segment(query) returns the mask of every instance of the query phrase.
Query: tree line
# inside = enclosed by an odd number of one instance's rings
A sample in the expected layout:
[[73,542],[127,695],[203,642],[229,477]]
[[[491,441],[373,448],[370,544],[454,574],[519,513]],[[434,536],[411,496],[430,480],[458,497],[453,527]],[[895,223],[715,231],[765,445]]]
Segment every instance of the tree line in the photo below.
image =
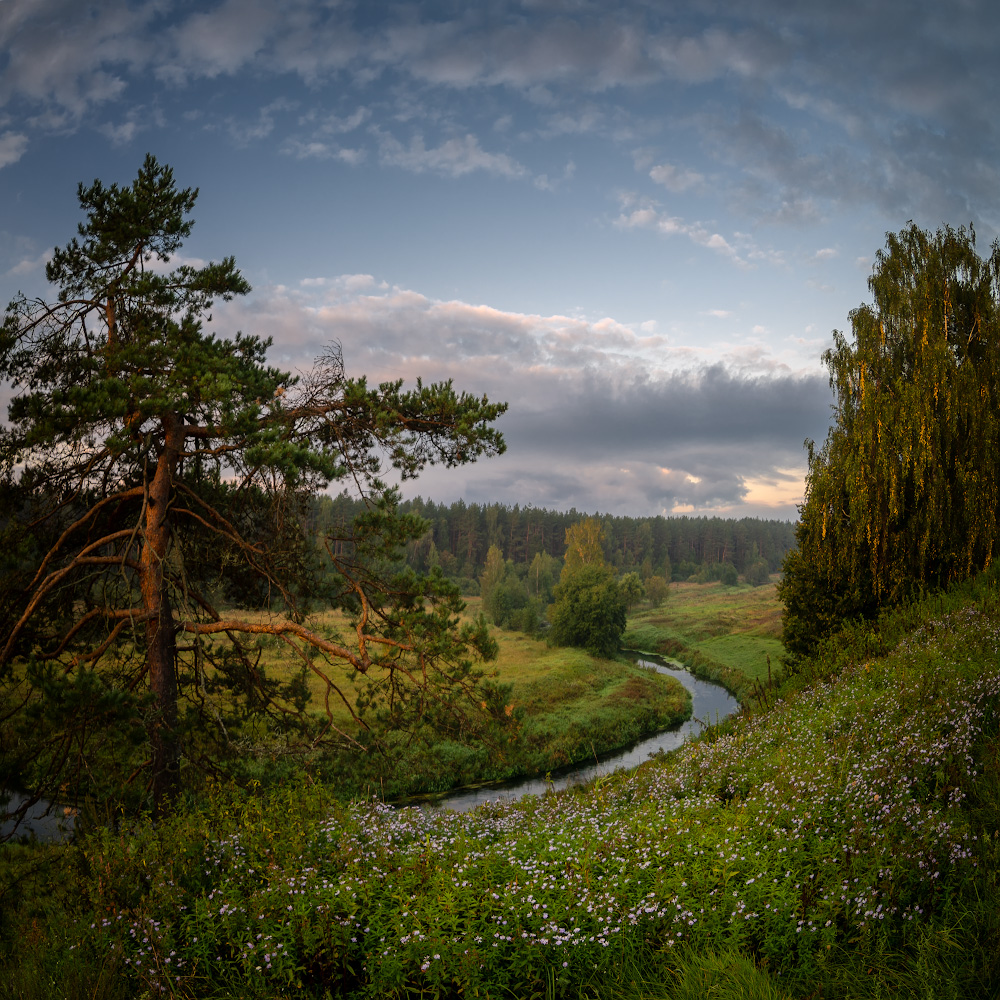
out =
[[[401,502],[401,509],[426,521],[425,531],[406,546],[406,562],[418,572],[438,567],[452,579],[480,580],[491,548],[496,548],[503,559],[523,568],[531,565],[539,553],[561,561],[566,553],[566,531],[592,516],[604,529],[601,546],[604,562],[620,574],[635,572],[643,579],[658,575],[677,582],[699,575],[720,580],[726,566],[747,579],[756,568],[756,583],[780,569],[786,554],[796,541],[794,522],[753,518],[729,519],[718,517],[632,517],[582,513],[574,509],[559,511],[531,506],[467,503],[461,500],[446,504],[418,498]],[[346,493],[316,496],[307,515],[308,530],[318,538],[336,534],[360,513],[364,503]]]

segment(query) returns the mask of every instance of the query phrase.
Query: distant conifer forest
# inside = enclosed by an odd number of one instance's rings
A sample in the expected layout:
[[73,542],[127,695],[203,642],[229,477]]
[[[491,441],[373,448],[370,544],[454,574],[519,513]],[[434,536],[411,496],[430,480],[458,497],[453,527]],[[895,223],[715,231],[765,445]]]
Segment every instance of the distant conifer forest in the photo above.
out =
[[[540,552],[560,561],[566,552],[566,530],[589,516],[597,516],[604,528],[604,555],[606,563],[621,573],[635,571],[645,580],[654,575],[678,582],[694,578],[732,580],[732,571],[753,583],[780,569],[784,556],[795,544],[795,522],[746,518],[674,516],[635,517],[589,514],[572,509],[562,512],[531,506],[466,503],[461,500],[448,504],[417,498],[400,502],[402,511],[417,514],[428,523],[423,536],[407,545],[407,564],[420,573],[438,565],[446,576],[471,585],[462,589],[474,592],[491,546],[498,547],[505,561],[526,569]],[[363,502],[343,493],[337,496],[321,495],[314,499],[306,528],[320,538],[337,538],[363,509]]]

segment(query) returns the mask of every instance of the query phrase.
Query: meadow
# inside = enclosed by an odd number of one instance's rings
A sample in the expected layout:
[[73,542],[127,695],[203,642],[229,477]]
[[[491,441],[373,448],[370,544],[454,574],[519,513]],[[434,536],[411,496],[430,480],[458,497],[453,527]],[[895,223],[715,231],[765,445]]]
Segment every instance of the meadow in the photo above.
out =
[[796,672],[771,685],[769,704],[757,703],[669,755],[574,790],[479,808],[469,814],[393,807],[374,799],[338,802],[329,790],[304,778],[264,794],[217,786],[190,809],[160,823],[117,832],[99,828],[65,849],[8,848],[8,872],[2,913],[5,954],[0,997],[87,996],[292,997],[586,997],[628,1000],[681,997],[995,997],[1000,986],[1000,606],[995,573],[962,590],[887,614],[876,626],[852,626]]
[[[401,737],[394,741],[390,761],[363,758],[353,755],[316,756],[308,762],[314,775],[338,786],[340,797],[377,790],[382,798],[440,793],[459,786],[542,774],[597,757],[688,719],[691,711],[690,695],[675,679],[638,668],[629,661],[596,658],[579,649],[548,646],[545,641],[518,632],[492,628],[499,650],[497,660],[484,666],[501,685],[509,685],[508,704],[517,724],[510,742],[501,748],[469,745],[438,738],[411,740]],[[285,644],[266,637],[259,641],[262,668],[272,677],[287,680],[299,667],[287,657]],[[332,638],[345,626],[343,616],[332,611],[316,615],[309,624]],[[305,676],[312,696],[309,710],[321,714],[326,703],[326,684],[310,672]],[[342,702],[331,696],[328,702],[334,726],[350,731],[352,718]],[[334,666],[329,675],[350,697],[354,690],[347,669]],[[480,599],[469,598],[465,615],[476,616]]]
[[627,648],[679,659],[697,676],[722,684],[743,703],[758,689],[776,676],[785,657],[781,639],[781,607],[777,599],[775,581],[759,587],[725,585],[719,582],[702,583],[680,582],[671,584],[668,600],[659,607],[639,610],[629,618],[623,644]]

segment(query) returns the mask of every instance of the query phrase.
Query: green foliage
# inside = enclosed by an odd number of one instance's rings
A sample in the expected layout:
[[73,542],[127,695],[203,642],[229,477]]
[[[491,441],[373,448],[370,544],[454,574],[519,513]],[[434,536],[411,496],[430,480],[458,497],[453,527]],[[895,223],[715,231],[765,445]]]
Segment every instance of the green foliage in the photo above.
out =
[[989,565],[996,550],[1000,493],[1000,244],[984,259],[977,254],[974,231],[947,227],[931,235],[912,224],[897,234],[889,234],[868,282],[874,301],[851,312],[852,340],[838,332],[824,358],[836,396],[835,422],[821,450],[809,446],[809,472],[797,535],[798,550],[786,558],[781,593],[787,609],[786,646],[795,655],[805,655],[843,618],[874,616],[880,608],[969,576]]
[[[78,195],[85,218],[69,245],[54,251],[46,275],[57,288],[54,302],[17,296],[8,306],[0,335],[0,379],[12,387],[7,424],[0,429],[0,534],[0,739],[19,763],[21,780],[36,794],[111,795],[111,787],[147,790],[160,805],[173,790],[183,765],[195,764],[211,773],[243,759],[247,745],[337,742],[378,749],[386,728],[417,728],[431,723],[462,740],[493,727],[498,708],[480,689],[490,685],[479,664],[495,651],[483,622],[460,624],[461,597],[428,550],[425,573],[403,569],[402,554],[429,529],[422,517],[400,508],[398,492],[384,480],[384,465],[406,480],[432,462],[452,467],[504,449],[493,423],[506,407],[453,389],[450,382],[405,389],[401,380],[374,386],[346,376],[339,347],[333,344],[302,379],[266,364],[269,342],[252,335],[218,337],[206,330],[212,304],[250,291],[231,257],[201,266],[171,265],[190,230],[197,190],[176,188],[171,170],[149,156],[131,185],[80,184]],[[354,485],[359,507],[317,546],[305,527],[316,492],[342,481]],[[354,729],[342,732],[304,711],[306,670],[325,679],[329,695],[354,708]],[[261,667],[259,636],[283,643],[302,662],[301,674],[278,682]],[[347,636],[325,634],[307,623],[313,605],[342,607],[350,618]],[[359,683],[357,696],[330,666],[345,663]],[[131,740],[141,718],[146,746]]]
[[491,545],[487,553],[486,566],[480,578],[480,593],[482,597],[482,605],[485,612],[492,617],[492,596],[494,590],[504,578],[506,567],[501,551],[497,546]]
[[537,552],[532,560],[526,579],[526,584],[532,597],[539,601],[543,607],[548,605],[551,601],[555,585],[561,568],[557,559],[545,552]]
[[638,573],[633,571],[623,575],[618,581],[619,589],[624,600],[629,613],[635,605],[646,596],[646,590]]
[[548,634],[549,641],[555,645],[578,646],[598,656],[611,657],[617,653],[626,622],[626,605],[612,569],[603,565],[585,564],[574,572],[569,572],[564,568],[561,580],[556,589],[556,601],[549,611],[550,630]]
[[657,608],[661,607],[669,594],[669,585],[667,581],[664,577],[654,575],[648,578],[644,583],[646,596],[652,607]]
[[770,568],[765,560],[757,560],[750,565],[746,572],[746,582],[752,586],[761,586],[769,582],[770,578]]
[[566,547],[563,570],[572,573],[585,566],[603,566],[605,562],[603,547],[606,535],[604,527],[597,518],[589,517],[572,525],[566,529],[565,541]]
[[721,953],[711,950],[682,957],[676,972],[676,984],[671,994],[671,1000],[771,1000],[789,1000],[791,995],[780,989],[766,973],[760,970],[749,956],[743,954],[737,949],[729,949]]

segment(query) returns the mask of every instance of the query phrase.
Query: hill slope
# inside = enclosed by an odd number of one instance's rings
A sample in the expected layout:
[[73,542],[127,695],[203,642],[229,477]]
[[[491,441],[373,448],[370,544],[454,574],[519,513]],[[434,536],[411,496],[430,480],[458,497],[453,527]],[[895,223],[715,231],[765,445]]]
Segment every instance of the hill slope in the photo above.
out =
[[77,923],[50,929],[1,995],[18,996],[17,983],[61,961],[113,972],[128,993],[168,984],[181,995],[279,996],[359,993],[370,996],[697,996],[714,974],[721,996],[994,996],[1000,986],[997,871],[1000,860],[1000,623],[995,580],[985,580],[978,591],[899,612],[877,630],[850,631],[783,687],[773,705],[724,724],[673,754],[580,790],[459,814],[396,810],[375,801],[338,808],[305,787],[268,801],[218,795],[212,807],[126,838],[103,833],[67,853]]

